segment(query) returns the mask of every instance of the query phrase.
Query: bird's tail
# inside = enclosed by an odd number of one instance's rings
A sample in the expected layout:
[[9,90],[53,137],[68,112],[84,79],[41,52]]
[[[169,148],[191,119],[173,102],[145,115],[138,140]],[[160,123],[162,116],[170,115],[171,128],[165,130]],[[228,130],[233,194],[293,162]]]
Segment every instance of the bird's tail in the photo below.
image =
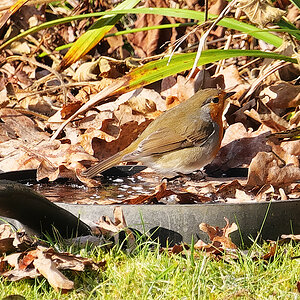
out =
[[123,155],[119,152],[105,160],[91,167],[82,173],[82,175],[88,178],[91,178],[104,171],[116,165],[121,162],[122,158]]

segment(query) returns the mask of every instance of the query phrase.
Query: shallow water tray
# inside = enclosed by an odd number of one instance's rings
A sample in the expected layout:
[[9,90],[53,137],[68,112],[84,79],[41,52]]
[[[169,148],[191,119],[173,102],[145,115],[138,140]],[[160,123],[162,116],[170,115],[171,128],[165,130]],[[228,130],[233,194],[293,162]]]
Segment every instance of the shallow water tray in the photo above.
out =
[[[161,243],[165,244],[167,240],[171,244],[183,241],[189,243],[200,238],[207,242],[207,235],[199,230],[199,223],[207,223],[212,226],[224,227],[226,223],[224,219],[226,217],[230,223],[234,222],[239,226],[239,231],[232,233],[231,237],[235,243],[250,245],[260,231],[260,238],[276,240],[283,234],[300,234],[300,200],[289,200],[284,201],[260,202],[192,204],[186,205],[182,204],[166,205],[157,204],[149,205],[121,205],[128,226],[143,233],[148,232],[154,237],[159,237]],[[44,232],[45,228],[50,231],[54,222],[55,227],[61,229],[64,236],[69,237],[71,233],[78,232],[82,235],[89,233],[89,228],[84,221],[97,221],[103,216],[109,216],[113,221],[113,211],[116,205],[93,205],[53,203],[41,195],[33,192],[29,187],[10,181],[0,180],[0,216],[12,218],[17,220],[35,232]],[[27,179],[36,173],[20,172]],[[0,179],[5,178],[5,174],[1,174]],[[78,222],[78,217],[84,222]]]

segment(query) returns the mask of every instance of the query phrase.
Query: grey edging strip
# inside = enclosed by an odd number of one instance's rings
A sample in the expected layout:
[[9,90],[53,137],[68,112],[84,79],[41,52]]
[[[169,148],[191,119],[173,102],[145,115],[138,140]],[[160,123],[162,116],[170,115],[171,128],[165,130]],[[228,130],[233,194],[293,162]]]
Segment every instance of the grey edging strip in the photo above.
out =
[[[262,233],[262,238],[275,240],[282,234],[300,234],[300,200],[289,200],[285,201],[263,202],[232,203],[177,205],[121,205],[128,226],[142,232],[147,231],[157,231],[157,227],[161,228],[159,233],[175,242],[184,241],[190,243],[193,235],[195,241],[200,238],[208,242],[207,235],[199,230],[199,224],[203,222],[215,226],[224,227],[226,223],[224,217],[228,218],[230,223],[236,222],[240,230],[231,234],[233,241],[238,244],[244,243],[251,244],[250,236],[255,239],[263,224]],[[83,221],[97,221],[103,216],[108,216],[113,220],[113,213],[114,205],[84,205],[56,203],[56,204],[77,216]],[[241,241],[240,233],[242,237]]]

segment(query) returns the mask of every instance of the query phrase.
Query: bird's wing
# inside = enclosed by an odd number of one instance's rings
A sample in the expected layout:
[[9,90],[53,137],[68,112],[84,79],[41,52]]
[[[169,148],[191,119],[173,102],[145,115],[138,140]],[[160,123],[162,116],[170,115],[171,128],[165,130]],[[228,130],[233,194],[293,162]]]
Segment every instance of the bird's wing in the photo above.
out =
[[210,126],[202,127],[201,131],[194,132],[190,132],[187,134],[182,135],[172,129],[168,128],[163,128],[156,131],[152,133],[138,145],[138,148],[134,151],[124,156],[122,160],[131,160],[138,159],[138,157],[144,157],[154,155],[158,155],[183,148],[191,147],[196,145],[198,146],[205,143],[207,139],[214,131],[213,125]]
[[[206,143],[206,142],[213,133],[214,135],[215,130],[216,130],[213,123],[211,122],[204,122],[199,130],[187,132],[186,137],[187,144],[192,143],[193,146],[200,146]],[[184,147],[188,147],[184,144],[183,145]]]

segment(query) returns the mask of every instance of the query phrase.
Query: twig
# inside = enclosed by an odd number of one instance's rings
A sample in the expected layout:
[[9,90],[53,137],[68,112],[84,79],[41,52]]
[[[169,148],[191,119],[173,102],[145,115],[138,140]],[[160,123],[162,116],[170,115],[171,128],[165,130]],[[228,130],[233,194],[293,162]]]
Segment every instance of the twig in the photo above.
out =
[[56,71],[50,67],[44,64],[40,63],[35,60],[34,59],[21,56],[10,56],[6,58],[6,60],[7,62],[12,61],[19,60],[28,62],[38,66],[47,70],[56,76],[58,79],[60,81],[64,96],[64,100],[66,103],[67,97],[67,90],[62,78],[62,76]]
[[213,30],[217,23],[227,15],[233,7],[236,4],[237,0],[233,0],[227,5],[218,17],[207,31],[200,39],[196,57],[191,71],[187,79],[187,81],[192,77],[196,69],[204,47],[208,36],[212,30]]
[[124,85],[127,84],[127,79],[120,78],[120,80],[118,80],[113,84],[103,89],[102,91],[95,95],[77,111],[65,121],[64,121],[51,138],[51,142],[52,141],[57,138],[57,137],[64,127],[76,117],[80,114],[86,111],[90,108],[97,104],[100,101],[106,97],[111,95]]
[[[224,59],[222,60],[221,60],[216,69],[216,72],[215,73],[217,74],[223,70],[224,69],[225,59]],[[232,35],[229,35],[226,41],[224,48],[224,50],[228,50],[232,41]]]
[[276,64],[268,68],[270,69],[262,76],[261,76],[255,80],[251,87],[248,91],[243,98],[246,99],[251,96],[261,83],[264,80],[269,76],[278,70],[287,65],[290,64],[289,62],[281,61]]

